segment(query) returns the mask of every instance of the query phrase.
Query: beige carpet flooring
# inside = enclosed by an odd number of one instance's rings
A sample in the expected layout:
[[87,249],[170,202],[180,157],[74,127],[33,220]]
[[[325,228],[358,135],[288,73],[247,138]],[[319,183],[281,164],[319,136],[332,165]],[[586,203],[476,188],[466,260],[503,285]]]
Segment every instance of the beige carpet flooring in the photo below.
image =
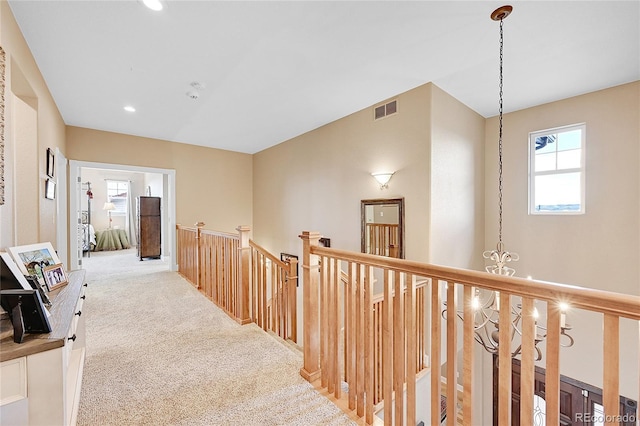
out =
[[92,253],[90,258],[82,259],[89,285],[83,311],[86,316],[86,357],[77,425],[333,425],[354,424],[335,405],[318,393],[298,374],[303,361],[301,353],[288,347],[253,324],[239,326],[175,272],[170,272],[166,263],[160,260],[138,260],[133,249],[119,251]]

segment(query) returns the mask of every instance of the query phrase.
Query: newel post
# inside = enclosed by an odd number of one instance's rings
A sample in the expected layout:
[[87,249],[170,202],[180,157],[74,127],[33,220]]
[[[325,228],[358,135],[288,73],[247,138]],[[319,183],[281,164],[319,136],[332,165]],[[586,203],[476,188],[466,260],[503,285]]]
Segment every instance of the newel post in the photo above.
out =
[[249,313],[249,299],[250,263],[250,253],[249,236],[250,228],[247,226],[240,226],[236,229],[239,233],[239,238],[240,244],[239,251],[240,270],[236,301],[236,321],[242,325],[250,323],[251,321]]
[[303,241],[303,259],[302,263],[303,277],[303,330],[304,341],[303,344],[304,366],[300,371],[301,376],[311,383],[313,381],[320,377],[319,354],[320,334],[319,325],[319,257],[310,253],[311,246],[318,246],[321,235],[317,232],[303,231],[300,237]]
[[195,245],[196,245],[195,249],[196,255],[195,261],[196,273],[196,288],[199,289],[201,288],[201,269],[200,265],[201,261],[201,242],[200,244],[201,236],[201,231],[205,224],[205,223],[200,221],[195,224],[196,228]]

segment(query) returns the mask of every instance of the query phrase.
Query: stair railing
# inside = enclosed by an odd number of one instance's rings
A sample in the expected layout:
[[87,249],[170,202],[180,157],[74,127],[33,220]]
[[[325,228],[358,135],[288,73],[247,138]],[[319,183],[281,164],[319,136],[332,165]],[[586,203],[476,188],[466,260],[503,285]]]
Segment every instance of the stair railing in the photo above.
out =
[[250,227],[242,226],[237,228],[238,233],[234,234],[203,229],[204,224],[200,222],[193,227],[177,226],[178,272],[231,317],[241,324],[255,322],[265,330],[272,331],[284,339],[297,340],[296,294],[297,290],[296,259],[280,260],[249,238]]
[[[620,418],[620,318],[640,322],[640,297],[636,296],[447,267],[323,247],[319,245],[320,233],[305,231],[300,235],[303,245],[304,361],[300,374],[348,407],[349,412],[370,424],[374,423],[375,328],[373,290],[374,277],[381,277],[384,299],[394,302],[382,304],[382,362],[385,373],[382,378],[382,394],[385,424],[416,424],[416,381],[418,368],[417,315],[417,283],[426,279],[425,290],[431,296],[428,309],[429,341],[431,419],[426,424],[441,424],[441,394],[449,401],[462,401],[461,416],[455,403],[446,404],[446,423],[453,426],[459,417],[465,425],[480,424],[481,420],[472,417],[474,403],[480,403],[481,396],[473,393],[475,338],[473,300],[476,289],[499,292],[500,324],[498,337],[500,342],[512,342],[511,307],[512,297],[522,303],[522,341],[499,346],[499,356],[497,424],[511,424],[512,390],[512,345],[522,344],[520,416],[520,424],[533,424],[535,340],[535,323],[544,319],[536,316],[535,303],[546,304],[546,323],[547,333],[544,359],[546,366],[546,424],[560,424],[560,384],[561,302],[570,301],[572,310],[584,310],[601,314],[603,319],[603,403],[605,418]],[[351,341],[344,356],[339,355],[343,325]],[[446,391],[442,394],[440,366],[446,362]],[[347,274],[348,289],[342,289],[342,272]],[[458,373],[462,379],[462,398],[459,397]],[[460,350],[464,356],[460,366],[457,359]],[[458,341],[459,328],[463,331],[460,345]],[[393,394],[402,388],[405,396]],[[465,319],[460,326],[458,311]],[[392,296],[404,292],[405,298]],[[446,300],[446,314],[441,315]],[[442,360],[441,351],[447,354]]]

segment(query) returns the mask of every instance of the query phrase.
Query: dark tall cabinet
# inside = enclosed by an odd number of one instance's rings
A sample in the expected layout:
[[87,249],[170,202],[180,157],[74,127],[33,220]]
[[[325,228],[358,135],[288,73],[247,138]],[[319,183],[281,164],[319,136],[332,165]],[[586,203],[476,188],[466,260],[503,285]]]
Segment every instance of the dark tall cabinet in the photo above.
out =
[[138,240],[138,255],[142,261],[145,258],[161,258],[161,197],[141,196],[137,198]]

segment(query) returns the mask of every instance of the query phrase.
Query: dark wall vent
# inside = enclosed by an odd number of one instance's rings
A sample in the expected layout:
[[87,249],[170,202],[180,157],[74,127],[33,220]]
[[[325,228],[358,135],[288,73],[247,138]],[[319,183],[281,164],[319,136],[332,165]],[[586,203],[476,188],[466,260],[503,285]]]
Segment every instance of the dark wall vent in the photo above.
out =
[[397,113],[397,100],[394,100],[386,104],[378,106],[374,108],[374,120],[377,120],[393,114]]

